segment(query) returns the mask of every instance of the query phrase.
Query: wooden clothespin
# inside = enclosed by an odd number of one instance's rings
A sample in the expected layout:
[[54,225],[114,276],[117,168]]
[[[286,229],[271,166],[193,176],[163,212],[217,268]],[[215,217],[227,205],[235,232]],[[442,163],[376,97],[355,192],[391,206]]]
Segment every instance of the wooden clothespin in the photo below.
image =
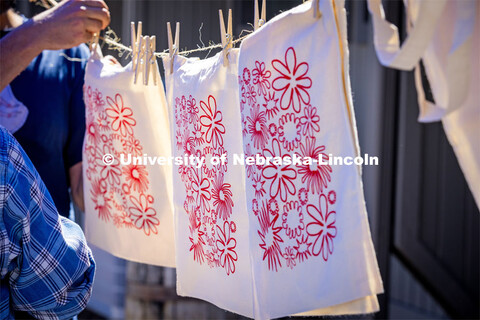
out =
[[322,16],[322,14],[319,7],[319,1],[321,0],[313,0],[314,14],[314,18],[316,19],[320,19]]
[[131,21],[131,38],[132,58],[132,69],[135,69],[137,61],[138,61],[138,43],[140,40],[142,33],[142,21],[138,22],[138,27],[136,31],[135,28],[135,23]]
[[173,42],[171,26],[170,22],[167,22],[167,33],[169,50],[170,64],[170,71],[171,75],[173,72],[173,68],[174,58],[176,54],[177,56],[179,45],[179,37],[180,23],[178,22],[176,23],[175,38],[175,42]]
[[228,19],[227,26],[228,24],[227,33],[225,30],[225,25],[222,11],[220,8],[219,13],[220,28],[222,45],[223,56],[224,60],[223,61],[224,66],[228,66],[228,60],[227,58],[229,49],[233,48],[232,47],[233,36],[232,33],[232,11],[230,8],[228,14]]
[[99,35],[98,33],[94,33],[92,38],[89,44],[89,48],[90,52],[93,52],[94,49],[95,51],[98,45],[99,39]]
[[154,36],[150,36],[152,37],[145,36],[145,45],[146,49],[145,49],[144,72],[144,85],[148,85],[150,72],[152,72],[153,77],[154,85],[157,85],[156,72],[156,71],[153,66],[157,67],[157,63],[155,54],[156,42],[156,37]]
[[254,0],[254,29],[255,31],[261,27],[266,21],[266,0],[263,0],[262,3],[262,7],[261,18],[259,17],[259,13],[258,0]]
[[141,36],[137,39],[137,43],[136,56],[137,56],[135,65],[134,74],[134,83],[135,85],[139,74],[139,72],[143,72],[145,71],[144,66],[147,60],[146,51],[146,38],[148,38],[148,36]]

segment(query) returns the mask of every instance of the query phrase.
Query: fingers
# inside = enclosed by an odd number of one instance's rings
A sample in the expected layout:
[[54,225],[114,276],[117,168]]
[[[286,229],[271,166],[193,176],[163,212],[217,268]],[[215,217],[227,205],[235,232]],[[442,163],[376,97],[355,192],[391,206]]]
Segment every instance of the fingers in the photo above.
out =
[[110,16],[109,12],[105,8],[93,7],[86,7],[82,6],[81,9],[82,9],[84,13],[86,18],[90,20],[94,20],[99,22],[100,27],[99,28],[101,29],[94,31],[97,32],[105,28],[109,25],[110,21]]
[[108,7],[104,1],[100,0],[83,0],[81,1],[82,5],[83,5],[91,7],[104,8],[108,10]]
[[85,22],[85,28],[87,33],[92,33],[90,34],[98,33],[103,29],[102,22],[98,20],[88,18]]

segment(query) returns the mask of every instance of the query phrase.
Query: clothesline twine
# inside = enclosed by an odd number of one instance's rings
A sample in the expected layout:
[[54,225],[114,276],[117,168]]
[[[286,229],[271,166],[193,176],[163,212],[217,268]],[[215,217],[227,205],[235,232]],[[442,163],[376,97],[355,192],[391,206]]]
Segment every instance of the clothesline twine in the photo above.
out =
[[[221,43],[207,46],[200,47],[196,49],[187,50],[179,52],[176,52],[179,50],[174,45],[174,54],[183,55],[188,56],[189,54],[211,50],[219,48],[225,49],[230,43],[233,45],[239,43],[249,36],[249,34],[242,36],[235,40],[232,40],[232,35],[227,34],[227,42],[223,47]],[[120,54],[118,55],[122,56],[124,52],[132,53],[132,48],[123,44],[117,40],[119,39],[115,32],[109,27],[108,27],[107,31],[103,37],[99,37],[100,40],[109,45],[109,49],[119,49]],[[55,0],[30,0],[30,2],[34,2],[42,6],[47,9],[58,5],[58,2]],[[170,49],[166,49],[161,52],[155,52],[154,54],[157,58],[161,58],[165,56],[169,56],[168,50]],[[245,32],[251,33],[253,31],[244,29],[240,34],[242,34]],[[201,39],[201,31],[202,25],[199,30],[200,34],[200,41],[203,43]],[[115,39],[110,38],[111,33]]]

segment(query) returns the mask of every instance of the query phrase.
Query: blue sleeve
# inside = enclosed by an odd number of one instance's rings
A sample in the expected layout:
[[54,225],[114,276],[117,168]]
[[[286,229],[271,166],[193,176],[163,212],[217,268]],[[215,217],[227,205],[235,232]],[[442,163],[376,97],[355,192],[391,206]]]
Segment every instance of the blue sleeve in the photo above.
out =
[[68,62],[71,63],[71,88],[72,88],[69,106],[69,124],[68,137],[65,149],[65,167],[68,169],[77,163],[82,161],[82,149],[86,123],[85,118],[85,106],[83,98],[83,89],[85,73],[85,69],[90,53],[86,45],[83,44],[71,50],[72,51],[66,55],[72,56],[76,60]]
[[[10,311],[2,309],[8,307],[14,310],[27,312],[37,319],[69,319],[81,312],[86,306],[91,295],[95,269],[93,257],[79,226],[67,219],[59,216],[49,193],[29,159],[15,139],[0,126],[2,159],[0,174],[0,228],[2,234],[0,248],[2,300],[0,313],[2,317]],[[8,298],[2,295],[9,290]],[[11,301],[4,304],[4,298]]]

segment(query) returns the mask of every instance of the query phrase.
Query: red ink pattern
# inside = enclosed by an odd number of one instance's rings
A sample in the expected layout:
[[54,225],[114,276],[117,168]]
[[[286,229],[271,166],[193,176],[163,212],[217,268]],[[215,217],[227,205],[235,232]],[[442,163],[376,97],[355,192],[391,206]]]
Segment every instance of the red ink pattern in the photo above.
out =
[[[193,155],[197,157],[206,157],[200,169],[191,164],[183,164],[178,167],[178,173],[185,188],[184,208],[189,220],[189,242],[193,260],[199,264],[206,264],[212,268],[223,268],[227,276],[235,273],[238,256],[236,251],[237,241],[234,236],[236,231],[236,226],[233,221],[234,197],[232,190],[231,181],[227,181],[228,161],[212,164],[210,160],[214,157],[225,157],[229,154],[224,145],[224,139],[226,131],[223,121],[223,115],[215,97],[211,95],[204,100],[197,100],[190,95],[188,99],[184,96],[175,98],[174,114],[176,150],[176,155],[185,156]],[[246,72],[245,77],[250,82],[251,74]]]
[[[336,213],[333,208],[337,200],[337,195],[330,185],[333,178],[333,170],[330,165],[317,162],[286,165],[271,161],[268,165],[246,165],[247,187],[253,198],[250,208],[257,221],[258,245],[262,251],[264,261],[270,271],[277,271],[281,268],[294,268],[311,259],[322,259],[327,262],[334,253],[334,240],[337,234]],[[290,47],[285,52],[284,56],[269,62],[256,61],[252,66],[242,66],[242,71],[238,78],[243,130],[245,156],[279,157],[284,159],[295,155],[302,158],[309,157],[316,160],[328,161],[327,149],[319,135],[321,126],[318,106],[313,105],[310,96],[313,83],[309,73],[309,64],[303,61],[294,48]]]
[[[142,156],[143,147],[135,135],[135,128],[137,124],[132,109],[126,106],[120,93],[112,97],[104,95],[97,89],[87,85],[84,89],[84,98],[86,106],[86,121],[87,131],[84,152],[84,164],[86,168],[86,176],[90,183],[90,192],[86,195],[92,201],[94,209],[100,220],[106,223],[111,223],[118,228],[134,228],[142,231],[148,236],[158,233],[159,220],[154,207],[154,199],[151,194],[148,171],[144,165],[132,164],[124,166],[120,165],[119,158],[121,154],[136,156]],[[103,160],[104,154],[111,154],[115,157],[113,163],[106,165]]]

